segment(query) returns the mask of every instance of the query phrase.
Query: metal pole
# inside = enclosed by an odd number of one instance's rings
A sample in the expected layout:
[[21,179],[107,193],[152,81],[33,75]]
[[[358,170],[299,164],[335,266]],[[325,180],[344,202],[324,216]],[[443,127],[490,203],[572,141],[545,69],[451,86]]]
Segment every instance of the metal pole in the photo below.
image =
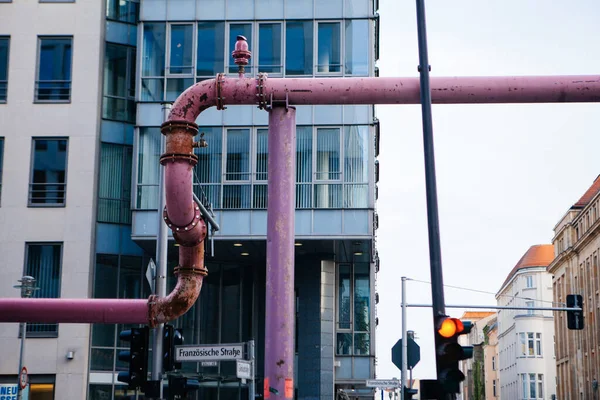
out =
[[255,344],[254,340],[251,340],[247,343],[249,343],[249,359],[251,360],[252,370],[252,377],[249,388],[249,400],[254,400],[256,396],[255,395],[255,387],[256,382],[255,380],[256,376],[256,372],[255,349]]
[[[507,306],[494,306],[472,305],[446,305],[447,308],[480,309],[487,309],[510,310],[528,310],[551,311],[582,311],[582,308],[572,307],[573,308],[565,307],[529,307]],[[407,307],[422,308],[428,308],[433,306],[428,304],[408,304]]]
[[[155,295],[159,297],[165,297],[167,293],[166,281],[167,269],[168,235],[168,229],[162,217],[162,213],[165,207],[165,189],[164,180],[165,174],[164,167],[159,166],[159,181],[158,194],[159,198],[158,215],[158,231],[156,249],[156,260]],[[163,346],[164,324],[159,324],[154,330],[154,334],[152,360],[152,366],[151,381],[158,381],[159,393],[159,398],[163,398],[163,384],[162,380],[163,358]],[[171,103],[162,103],[163,121],[167,121],[171,107]],[[163,154],[165,150],[165,136],[160,134],[161,146],[159,154]]]
[[265,390],[272,388],[278,393],[277,397],[281,399],[293,399],[294,337],[294,260],[295,164],[296,143],[295,108],[277,104],[269,110],[268,163],[267,245],[266,270],[265,345],[265,360],[264,364]]
[[[422,115],[424,151],[427,208],[429,244],[432,303],[434,330],[438,317],[445,314],[443,283],[443,277],[441,255],[440,236],[435,166],[431,103],[431,94],[429,76],[429,67],[427,45],[426,25],[424,0],[416,0],[417,21],[419,56],[420,88],[420,95]],[[436,356],[436,369],[439,376],[438,361]],[[440,395],[443,400],[446,395]],[[440,343],[435,343],[436,348]]]
[[26,330],[27,322],[22,322],[24,323],[20,323],[21,335],[21,342],[18,373],[17,383],[18,387],[18,391],[17,400],[21,400],[23,395],[23,389],[21,389],[20,381],[20,377],[21,371],[24,365],[25,344],[26,334]]
[[400,387],[401,391],[400,395],[402,400],[405,398],[404,393],[404,388],[406,387],[407,363],[407,318],[406,311],[407,313],[406,302],[406,283],[407,277],[401,277],[402,295],[401,293],[402,299],[402,362],[401,383]]

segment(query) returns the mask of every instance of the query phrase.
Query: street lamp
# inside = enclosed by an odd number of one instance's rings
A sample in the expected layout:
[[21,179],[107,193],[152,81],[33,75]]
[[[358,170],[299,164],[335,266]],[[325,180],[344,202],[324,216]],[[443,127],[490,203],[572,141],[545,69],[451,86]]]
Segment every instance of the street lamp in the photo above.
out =
[[[33,292],[40,289],[39,287],[35,286],[36,280],[33,276],[24,276],[17,282],[20,282],[20,285],[14,285],[14,288],[21,289],[21,298],[32,298]],[[22,399],[22,391],[20,383],[20,375],[23,368],[24,358],[25,345],[26,333],[26,322],[20,322],[21,340],[20,356],[19,360],[18,379],[17,385],[18,389],[18,394],[17,399]]]

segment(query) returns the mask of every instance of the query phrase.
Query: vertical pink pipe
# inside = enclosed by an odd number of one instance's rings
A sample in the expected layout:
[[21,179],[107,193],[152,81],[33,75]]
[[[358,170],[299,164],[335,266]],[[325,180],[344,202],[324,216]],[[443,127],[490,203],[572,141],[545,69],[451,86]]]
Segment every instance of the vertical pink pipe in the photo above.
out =
[[268,166],[267,243],[266,278],[265,345],[265,391],[270,386],[279,392],[278,398],[293,399],[294,336],[294,257],[295,167],[296,139],[295,112],[294,107],[275,106],[269,111]]

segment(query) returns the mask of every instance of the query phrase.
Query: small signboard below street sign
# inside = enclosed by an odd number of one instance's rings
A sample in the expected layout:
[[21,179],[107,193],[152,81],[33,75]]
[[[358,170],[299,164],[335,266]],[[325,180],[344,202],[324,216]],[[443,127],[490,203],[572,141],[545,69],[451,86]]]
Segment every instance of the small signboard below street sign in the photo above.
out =
[[367,380],[366,382],[366,386],[368,387],[383,388],[396,388],[400,387],[400,381],[396,379],[373,379],[371,380]]
[[218,362],[216,361],[203,361],[202,363],[201,361],[201,366],[204,367],[216,367],[218,366]]
[[237,359],[239,360],[236,360],[236,375],[238,378],[247,379],[252,379],[252,363],[251,361],[241,360]]
[[195,345],[175,346],[175,358],[177,362],[188,361],[195,362],[232,360],[243,359],[243,344],[223,344],[219,345]]

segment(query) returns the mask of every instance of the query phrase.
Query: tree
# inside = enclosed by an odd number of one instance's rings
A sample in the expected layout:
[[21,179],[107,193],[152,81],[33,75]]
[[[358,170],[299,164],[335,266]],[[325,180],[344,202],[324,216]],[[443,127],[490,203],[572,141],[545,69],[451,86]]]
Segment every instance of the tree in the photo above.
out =
[[473,395],[472,400],[485,400],[485,385],[482,366],[480,361],[474,361],[473,366]]

